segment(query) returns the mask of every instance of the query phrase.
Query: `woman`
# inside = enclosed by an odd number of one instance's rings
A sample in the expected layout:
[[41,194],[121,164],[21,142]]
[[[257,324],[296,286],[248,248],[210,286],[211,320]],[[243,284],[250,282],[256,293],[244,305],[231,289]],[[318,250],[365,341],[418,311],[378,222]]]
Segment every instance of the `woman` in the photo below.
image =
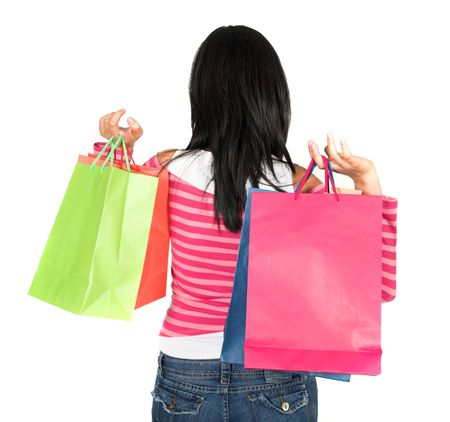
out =
[[[169,207],[172,248],[172,300],[160,332],[160,353],[153,397],[152,415],[154,421],[317,421],[317,386],[315,377],[307,374],[273,371],[248,370],[239,365],[231,365],[219,362],[224,326],[230,300],[247,189],[252,186],[292,193],[307,169],[293,162],[286,147],[290,118],[290,99],[286,78],[276,52],[266,38],[257,31],[245,26],[222,26],[213,31],[199,47],[193,63],[189,86],[191,109],[192,137],[185,150],[165,150],[151,157],[144,165],[167,167],[170,181]],[[365,194],[382,194],[374,165],[370,160],[352,155],[346,143],[341,141],[342,151],[337,151],[331,132],[324,150],[334,171],[349,176],[354,180],[355,188]],[[100,134],[107,139],[123,135],[130,155],[135,143],[143,133],[141,126],[132,117],[128,118],[129,127],[119,127],[119,121],[126,110],[122,109],[100,118]],[[323,192],[324,185],[312,174],[301,192]],[[309,153],[320,169],[324,168],[317,144],[309,140]],[[105,143],[96,143],[97,152]]]

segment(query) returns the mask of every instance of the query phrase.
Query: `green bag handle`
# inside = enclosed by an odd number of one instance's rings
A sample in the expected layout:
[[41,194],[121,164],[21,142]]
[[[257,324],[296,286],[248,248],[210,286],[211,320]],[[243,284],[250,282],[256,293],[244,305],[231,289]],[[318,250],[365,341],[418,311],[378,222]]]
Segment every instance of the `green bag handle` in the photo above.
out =
[[120,141],[122,144],[122,148],[126,163],[128,171],[129,172],[131,172],[127,151],[126,144],[121,134],[120,133],[116,142],[115,142],[111,148],[109,153],[101,167],[101,171],[102,173],[109,158],[111,161],[111,166],[113,166],[114,162],[114,152]]
[[103,173],[105,168],[106,163],[110,160],[111,162],[110,166],[112,167],[114,163],[114,152],[120,142],[122,143],[123,155],[124,153],[127,168],[129,173],[130,171],[131,173],[126,145],[125,141],[121,134],[119,134],[118,138],[115,142],[113,136],[107,141],[102,149],[93,162],[90,167],[90,172],[93,172],[96,166],[96,164],[99,159],[103,154],[108,147],[108,146],[112,146],[108,155],[105,159],[101,167],[101,173]]
[[107,148],[109,146],[110,146],[114,138],[113,135],[105,144],[103,148],[97,156],[93,162],[90,167],[90,172],[93,172],[96,166],[96,164],[99,159],[103,154]]

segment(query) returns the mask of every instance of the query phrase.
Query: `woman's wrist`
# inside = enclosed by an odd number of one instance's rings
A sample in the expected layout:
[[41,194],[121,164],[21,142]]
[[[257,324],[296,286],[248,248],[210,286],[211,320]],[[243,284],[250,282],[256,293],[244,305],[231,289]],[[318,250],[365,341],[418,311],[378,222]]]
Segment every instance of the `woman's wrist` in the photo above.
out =
[[382,193],[377,173],[374,166],[370,171],[361,176],[353,178],[355,189],[361,190],[362,194],[377,195],[381,195]]

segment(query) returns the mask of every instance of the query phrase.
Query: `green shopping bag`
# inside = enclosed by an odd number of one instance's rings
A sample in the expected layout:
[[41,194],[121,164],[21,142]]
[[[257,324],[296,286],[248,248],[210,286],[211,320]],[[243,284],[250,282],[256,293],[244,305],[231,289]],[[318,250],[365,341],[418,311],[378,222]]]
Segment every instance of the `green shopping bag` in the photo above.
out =
[[[77,314],[126,320],[131,320],[140,283],[159,178],[131,171],[123,138],[120,134],[116,142],[112,136],[92,164],[77,163],[72,175],[28,293],[34,297]],[[126,161],[127,170],[115,167],[113,161],[114,151],[121,141]],[[101,166],[97,165],[98,160],[111,143],[111,150]]]

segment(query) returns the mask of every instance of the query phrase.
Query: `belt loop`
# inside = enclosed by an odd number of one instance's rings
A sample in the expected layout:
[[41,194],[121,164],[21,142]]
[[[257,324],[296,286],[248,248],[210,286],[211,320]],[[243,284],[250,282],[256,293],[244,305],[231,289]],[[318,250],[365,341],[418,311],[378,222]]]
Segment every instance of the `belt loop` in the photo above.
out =
[[160,376],[162,376],[162,364],[163,354],[164,353],[160,352],[158,358],[158,363],[157,374]]
[[266,383],[278,383],[290,380],[293,376],[292,372],[288,371],[270,370],[264,370],[264,375]]
[[221,362],[221,376],[220,383],[223,384],[228,384],[230,383],[231,373],[231,364],[229,363]]

